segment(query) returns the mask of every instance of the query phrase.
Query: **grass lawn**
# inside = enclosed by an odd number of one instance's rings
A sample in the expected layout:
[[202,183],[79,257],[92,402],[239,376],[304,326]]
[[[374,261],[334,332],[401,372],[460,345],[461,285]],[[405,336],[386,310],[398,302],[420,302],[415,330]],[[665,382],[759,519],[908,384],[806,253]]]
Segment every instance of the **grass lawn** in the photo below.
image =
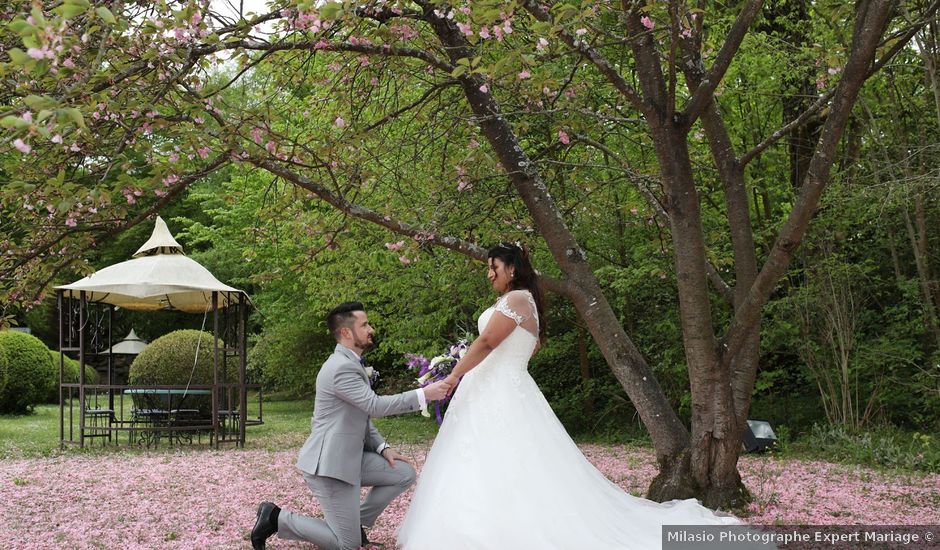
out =
[[[0,459],[37,457],[54,455],[60,453],[59,436],[59,405],[38,405],[32,414],[22,415],[0,415]],[[282,450],[298,449],[309,434],[313,400],[285,400],[281,401],[265,401],[263,405],[264,425],[247,427],[246,449]],[[416,414],[374,419],[374,423],[390,444],[414,444],[425,443],[433,439],[438,428],[434,421]],[[101,452],[101,443],[96,442],[86,445],[84,452]],[[149,452],[172,451],[178,448],[162,444],[157,450],[150,448]],[[249,400],[249,416],[256,415],[257,401]],[[125,419],[130,417],[131,400],[125,400]],[[129,448],[125,444],[123,450]]]

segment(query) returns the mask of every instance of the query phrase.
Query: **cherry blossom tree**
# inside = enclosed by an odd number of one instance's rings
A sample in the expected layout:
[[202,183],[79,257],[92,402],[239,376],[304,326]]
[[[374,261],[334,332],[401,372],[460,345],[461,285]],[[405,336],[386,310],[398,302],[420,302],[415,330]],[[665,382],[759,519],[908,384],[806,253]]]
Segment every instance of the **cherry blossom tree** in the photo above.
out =
[[[545,287],[571,301],[651,434],[661,469],[648,494],[658,500],[696,496],[712,507],[741,504],[750,498],[737,470],[737,458],[757,369],[761,312],[803,238],[826,186],[841,139],[862,85],[936,15],[937,2],[919,5],[902,20],[893,1],[861,0],[852,9],[832,8],[833,26],[820,72],[818,97],[783,126],[742,146],[721,109],[722,93],[748,94],[745,82],[727,78],[746,53],[761,48],[752,31],[764,3],[752,0],[736,5],[677,2],[384,2],[271,2],[269,13],[225,15],[205,1],[92,3],[82,0],[40,4],[20,0],[8,5],[2,38],[3,169],[0,302],[35,302],[63,268],[79,265],[86,250],[149,217],[206,175],[235,166],[262,169],[350,217],[383,227],[424,247],[435,246],[483,260],[472,223],[412,217],[408,205],[416,194],[464,197],[498,177],[511,193],[493,191],[484,199],[450,199],[468,218],[516,212],[522,234],[529,226],[552,256]],[[601,157],[629,177],[649,214],[670,233],[684,346],[692,392],[692,424],[690,433],[669,404],[651,368],[608,302],[583,237],[575,235],[565,193],[547,174],[555,174],[554,155],[570,153],[587,161]],[[821,125],[802,180],[769,252],[759,257],[748,197],[750,163],[810,121]],[[702,221],[703,189],[691,153],[699,138],[707,141],[708,161],[723,194],[724,231],[730,236],[731,254],[720,266]],[[447,182],[412,182],[402,200],[388,199],[408,177],[397,162],[406,150],[421,159],[440,159]],[[652,155],[646,166],[623,147],[630,140],[645,140]],[[366,189],[386,188],[386,202],[368,201]],[[715,299],[723,300],[728,318],[716,322]]]

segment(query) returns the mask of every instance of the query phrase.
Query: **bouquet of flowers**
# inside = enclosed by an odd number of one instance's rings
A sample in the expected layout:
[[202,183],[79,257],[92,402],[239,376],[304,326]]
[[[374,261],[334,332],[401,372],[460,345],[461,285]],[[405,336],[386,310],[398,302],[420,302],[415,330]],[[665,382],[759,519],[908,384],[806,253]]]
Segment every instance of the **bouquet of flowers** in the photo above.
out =
[[[468,340],[464,339],[449,347],[448,351],[429,360],[425,356],[414,354],[406,354],[407,364],[408,369],[417,371],[417,382],[419,387],[424,387],[447,377],[469,348]],[[440,426],[443,420],[442,412],[450,400],[456,389],[456,385],[444,400],[434,402],[436,420]],[[422,416],[431,417],[426,408],[422,410]]]

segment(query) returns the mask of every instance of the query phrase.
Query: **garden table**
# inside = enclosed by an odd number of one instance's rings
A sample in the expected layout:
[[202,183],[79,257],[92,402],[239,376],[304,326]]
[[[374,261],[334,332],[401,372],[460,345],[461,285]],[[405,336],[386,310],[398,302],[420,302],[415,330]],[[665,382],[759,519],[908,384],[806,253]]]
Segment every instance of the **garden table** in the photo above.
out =
[[[211,394],[211,390],[203,389],[155,388],[131,388],[123,390],[125,395],[145,395],[161,397],[162,408],[132,408],[132,426],[141,428],[139,433],[138,444],[146,444],[147,448],[152,445],[156,446],[164,432],[170,441],[192,443],[192,435],[187,432],[204,422],[199,409],[181,407],[187,397],[195,395],[202,396]],[[130,437],[131,441],[135,438],[136,430],[132,430]]]

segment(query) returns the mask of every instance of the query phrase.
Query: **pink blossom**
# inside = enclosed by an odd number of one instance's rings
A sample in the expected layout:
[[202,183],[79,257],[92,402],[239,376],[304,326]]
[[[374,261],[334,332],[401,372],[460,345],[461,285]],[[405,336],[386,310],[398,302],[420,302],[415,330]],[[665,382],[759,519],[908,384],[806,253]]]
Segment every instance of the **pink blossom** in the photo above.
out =
[[461,23],[457,23],[457,26],[461,33],[462,33],[466,36],[471,36],[473,35],[473,31],[470,25],[469,24]]
[[651,18],[645,15],[641,17],[640,21],[643,26],[647,29],[651,30],[653,29],[655,25]]
[[403,240],[395,243],[385,243],[385,245],[387,249],[392,251],[396,251],[402,248],[403,245],[405,244]]
[[274,154],[276,150],[276,145],[273,141],[269,140],[265,145],[265,148],[269,154]]
[[402,255],[399,257],[399,261],[404,264],[410,264],[412,260],[407,257],[408,256]]
[[25,111],[22,115],[22,119],[26,121],[27,122],[32,123],[33,119],[33,117],[31,111]]
[[565,145],[569,144],[570,140],[569,135],[563,130],[558,130],[557,134],[560,142]]
[[471,138],[469,142],[468,143],[468,147],[472,149],[478,148],[480,145],[478,141],[474,138]]
[[464,179],[459,179],[458,182],[457,191],[459,192],[463,192],[470,189],[472,186],[469,182]]
[[544,51],[547,47],[549,44],[548,40],[544,38],[539,38],[536,44],[536,49],[539,51]]
[[62,61],[62,65],[70,69],[75,69],[76,66],[73,60],[69,57]]
[[480,86],[479,89],[481,92],[486,93],[488,92],[488,86],[485,84],[484,84]]
[[485,27],[482,27],[478,34],[481,38],[486,39],[492,38],[491,37],[488,27],[484,26]]
[[346,121],[340,116],[338,116],[334,121],[334,126],[337,128],[344,128],[346,124]]
[[30,57],[37,60],[41,60],[45,58],[53,59],[55,56],[54,52],[47,47],[40,48],[36,48],[28,48],[26,53]]
[[250,132],[251,136],[255,143],[260,144],[262,140],[261,133],[261,129],[257,127],[254,127]]
[[580,28],[575,31],[576,36],[584,36],[588,32],[586,28]]
[[[68,453],[32,458],[8,458],[0,462],[0,516],[19,528],[6,530],[5,546],[12,548],[243,548],[260,499],[286,503],[310,516],[323,513],[294,467],[297,449],[267,450],[260,435],[249,432],[247,449],[153,452]],[[940,520],[936,502],[940,480],[937,474],[915,476],[863,467],[777,457],[776,455],[741,456],[738,466],[743,481],[755,498],[745,521],[750,524],[801,524],[936,525]],[[655,452],[640,446],[580,444],[584,457],[623,491],[642,496],[657,473]],[[395,549],[395,534],[409,506],[414,489],[409,489],[387,507],[369,533],[369,539]],[[431,442],[413,444],[401,443],[396,450],[413,458],[420,477]],[[272,537],[269,546],[283,548],[297,546]],[[108,472],[122,472],[121,476],[102,475]],[[94,532],[94,541],[89,544],[89,534]],[[75,487],[63,494],[62,487]]]
[[63,142],[63,138],[58,134],[54,134],[50,140],[53,143],[60,144]]
[[527,70],[522,70],[522,71],[517,74],[519,75],[517,75],[520,80],[525,79],[527,79],[531,77],[531,73]]
[[496,37],[497,41],[502,41],[503,39],[503,30],[501,27],[494,25],[493,28],[493,32]]
[[687,39],[691,37],[691,29],[687,28],[683,28],[683,29],[680,34],[680,36]]
[[205,146],[198,149],[197,150],[197,154],[198,154],[200,158],[205,159],[208,157],[210,151],[209,147]]
[[24,154],[29,154],[31,150],[31,146],[23,141],[21,138],[16,138],[13,143],[15,148]]
[[169,155],[168,160],[172,163],[176,163],[179,159],[179,158],[178,154],[174,152]]
[[77,225],[77,221],[72,217],[68,217],[65,222],[66,225],[70,227],[76,227]]

